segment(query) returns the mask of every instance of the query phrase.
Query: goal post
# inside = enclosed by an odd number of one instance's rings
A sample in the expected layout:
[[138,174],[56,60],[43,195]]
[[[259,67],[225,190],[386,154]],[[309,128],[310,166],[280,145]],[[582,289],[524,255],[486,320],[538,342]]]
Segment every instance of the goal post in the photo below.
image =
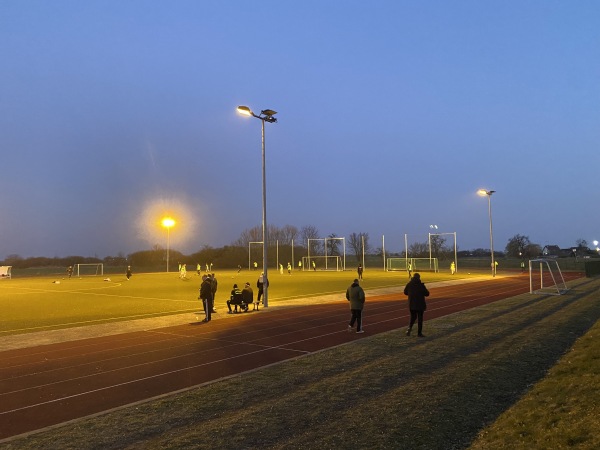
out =
[[342,256],[302,256],[302,271],[324,270],[335,271],[344,271],[343,265]]
[[540,258],[529,260],[529,270],[530,294],[562,295],[568,291],[566,284],[557,260],[553,259]]
[[101,276],[104,274],[103,269],[103,263],[83,263],[75,265],[76,269],[76,277],[87,276],[96,276],[100,275]]
[[[346,266],[346,246],[345,237],[332,237],[325,238],[307,238],[307,247],[308,257],[307,255],[309,266],[307,270],[313,269],[312,262],[318,262],[316,258],[323,257],[322,261],[324,264],[325,270],[345,270]],[[322,247],[324,251],[324,255],[311,255],[311,248],[321,247],[319,243],[322,241]],[[342,243],[342,250],[341,255],[328,255],[328,250],[334,252],[338,243]],[[335,262],[337,268],[329,268],[328,265],[330,260],[327,258],[341,258]],[[306,266],[303,259],[303,266]],[[337,267],[341,264],[341,268]]]

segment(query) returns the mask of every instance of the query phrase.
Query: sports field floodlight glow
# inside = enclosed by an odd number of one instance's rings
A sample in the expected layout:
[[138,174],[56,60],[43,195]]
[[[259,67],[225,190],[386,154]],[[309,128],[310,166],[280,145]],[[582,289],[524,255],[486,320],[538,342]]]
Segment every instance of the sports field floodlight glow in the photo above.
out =
[[250,116],[260,119],[262,124],[262,230],[263,252],[263,304],[266,309],[268,306],[268,257],[267,253],[268,243],[267,217],[266,210],[266,175],[265,152],[265,122],[274,123],[278,120],[273,116],[278,113],[274,110],[268,109],[262,110],[260,115],[256,115],[248,106],[238,106],[237,110],[241,115]]
[[496,269],[495,265],[493,243],[493,234],[492,219],[491,200],[491,195],[497,191],[491,190],[481,189],[477,191],[480,196],[487,196],[488,200],[488,209],[490,229],[490,236],[491,264],[492,276],[495,277],[496,273]]
[[175,220],[170,217],[164,217],[161,222],[162,226],[167,229],[167,241],[166,268],[166,272],[169,272],[169,261],[170,239],[170,229],[176,224]]

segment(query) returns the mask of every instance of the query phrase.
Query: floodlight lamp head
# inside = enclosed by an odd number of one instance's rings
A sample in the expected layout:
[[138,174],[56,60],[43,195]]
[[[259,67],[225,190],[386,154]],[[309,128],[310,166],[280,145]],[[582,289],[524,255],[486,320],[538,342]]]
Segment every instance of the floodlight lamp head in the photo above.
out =
[[486,196],[484,195],[490,196],[497,191],[492,190],[480,189],[479,188],[478,193],[481,196]]
[[273,110],[269,109],[266,109],[261,111],[261,119],[271,123],[277,122],[277,119],[273,116],[278,113],[277,112]]
[[238,106],[237,109],[237,111],[241,114],[248,116],[252,116],[254,115],[250,108],[246,106]]

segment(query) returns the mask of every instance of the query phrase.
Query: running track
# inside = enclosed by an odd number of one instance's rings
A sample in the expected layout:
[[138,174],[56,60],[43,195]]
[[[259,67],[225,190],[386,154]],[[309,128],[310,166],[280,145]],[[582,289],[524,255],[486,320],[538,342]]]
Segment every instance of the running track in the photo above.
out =
[[[350,314],[347,301],[289,308],[271,308],[266,312],[238,315],[228,320],[214,320],[209,324],[198,322],[157,329],[0,352],[0,440],[129,404],[216,380],[391,330],[406,327],[408,313],[404,294],[371,296],[367,294],[364,334],[348,333],[346,329]],[[529,277],[522,275],[447,286],[431,287],[425,321],[524,293],[529,291]]]

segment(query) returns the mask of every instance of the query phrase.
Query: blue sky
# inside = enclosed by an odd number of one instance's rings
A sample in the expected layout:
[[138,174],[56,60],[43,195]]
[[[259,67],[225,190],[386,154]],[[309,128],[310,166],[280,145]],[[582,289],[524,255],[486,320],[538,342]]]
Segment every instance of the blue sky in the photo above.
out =
[[593,1],[293,1],[266,2],[230,1],[42,1],[2,0],[0,12],[0,259],[14,253],[23,256],[118,255],[166,244],[165,231],[158,226],[161,214],[173,214],[178,224],[170,232],[171,247],[185,253],[232,243],[244,230],[261,224],[261,121],[236,114],[237,105],[276,110],[279,123],[266,125],[268,223],[275,225],[316,226],[323,236],[367,232],[374,247],[380,246],[383,234],[388,250],[403,249],[405,232],[411,240],[425,242],[432,223],[442,232],[457,232],[459,249],[490,248],[487,200],[475,194],[480,187],[498,191],[492,197],[495,249],[503,249],[513,234],[527,235],[533,243],[572,246],[577,239],[600,239],[599,177],[600,107],[600,3]]

